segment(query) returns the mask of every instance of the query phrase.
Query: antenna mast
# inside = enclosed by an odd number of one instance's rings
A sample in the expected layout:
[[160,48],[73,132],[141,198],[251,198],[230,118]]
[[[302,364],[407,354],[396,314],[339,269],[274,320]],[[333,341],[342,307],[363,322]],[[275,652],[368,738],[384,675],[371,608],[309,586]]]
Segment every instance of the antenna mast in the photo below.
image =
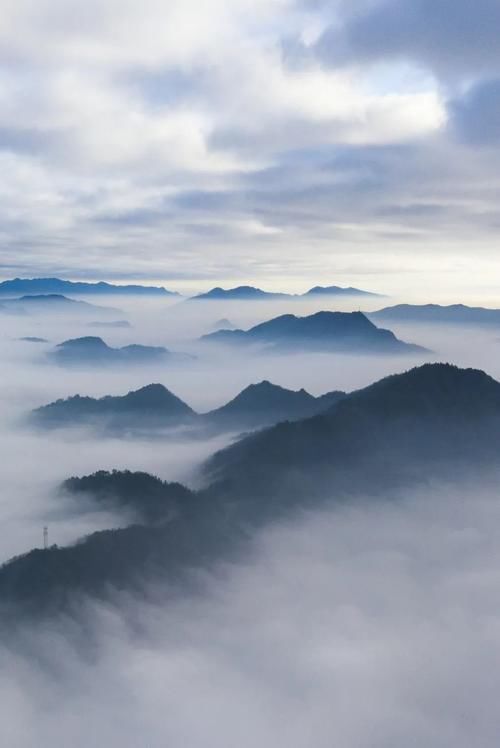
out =
[[48,548],[48,528],[49,527],[45,526],[43,528],[43,544],[44,550],[47,550]]

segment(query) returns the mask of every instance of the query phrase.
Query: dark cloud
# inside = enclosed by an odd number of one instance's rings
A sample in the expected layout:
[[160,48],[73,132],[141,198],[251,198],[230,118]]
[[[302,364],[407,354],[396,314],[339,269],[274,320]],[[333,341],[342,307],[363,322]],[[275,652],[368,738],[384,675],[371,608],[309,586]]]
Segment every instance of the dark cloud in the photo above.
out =
[[352,5],[343,26],[334,25],[323,33],[315,48],[323,60],[333,65],[347,61],[358,63],[369,60],[383,60],[398,58],[415,62],[449,78],[454,78],[458,75],[474,75],[500,69],[500,48],[498,44],[498,31],[500,27],[500,4],[496,0],[394,0],[385,0],[359,13]]
[[500,144],[500,79],[495,79],[480,82],[470,88],[464,96],[451,102],[450,107],[450,112],[452,116],[452,125],[459,137],[469,144],[483,146],[495,146]]

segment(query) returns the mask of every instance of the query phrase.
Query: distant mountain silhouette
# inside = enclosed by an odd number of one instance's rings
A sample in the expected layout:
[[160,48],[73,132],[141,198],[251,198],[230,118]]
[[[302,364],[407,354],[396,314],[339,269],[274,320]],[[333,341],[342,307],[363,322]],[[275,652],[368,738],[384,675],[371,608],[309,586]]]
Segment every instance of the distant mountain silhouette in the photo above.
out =
[[500,309],[491,309],[479,307],[471,307],[459,304],[444,306],[435,304],[419,305],[400,304],[395,306],[385,308],[367,315],[377,321],[425,323],[431,323],[488,326],[500,326]]
[[190,584],[196,577],[196,570],[232,555],[244,546],[251,529],[288,514],[295,507],[317,506],[319,502],[344,502],[354,497],[396,499],[404,489],[444,477],[461,480],[461,470],[472,469],[480,477],[485,468],[497,466],[500,431],[500,384],[481,371],[460,369],[446,364],[428,364],[399,375],[391,376],[338,402],[333,410],[308,419],[283,423],[245,438],[214,456],[207,465],[212,484],[196,493],[166,484],[147,474],[103,473],[72,479],[64,486],[77,500],[80,495],[90,496],[98,503],[114,502],[141,514],[144,523],[121,529],[95,533],[70,547],[31,551],[10,561],[0,568],[0,598],[4,607],[11,604],[16,621],[22,611],[38,615],[70,606],[78,592],[106,597],[110,588],[142,590],[145,579],[163,580],[171,586]]
[[204,341],[227,344],[262,344],[299,351],[304,350],[317,350],[400,353],[425,352],[424,348],[399,341],[390,330],[378,329],[362,312],[319,312],[310,316],[300,317],[289,314],[280,316],[258,325],[247,331],[239,330],[229,331],[223,330],[203,336]]
[[176,296],[177,294],[162,287],[134,285],[126,285],[120,286],[102,282],[95,283],[77,282],[55,278],[14,278],[0,283],[0,296],[16,296],[22,294],[59,294],[82,295],[135,295]]
[[148,363],[158,361],[173,361],[188,357],[174,353],[163,347],[146,346],[133,344],[118,348],[109,347],[101,337],[87,336],[65,341],[56,346],[48,355],[55,362],[61,364],[131,364]]
[[352,287],[341,287],[333,285],[334,286],[316,286],[312,288],[303,295],[304,297],[317,296],[356,296],[375,297],[379,297],[382,295]]
[[214,425],[239,428],[257,428],[284,420],[296,420],[320,412],[343,398],[346,394],[342,392],[329,393],[319,398],[314,397],[303,389],[299,391],[293,391],[274,385],[267,381],[252,385],[245,389],[227,404],[218,409],[211,411],[206,417]]
[[218,320],[212,325],[212,329],[216,331],[225,329],[228,330],[236,329],[236,325],[232,323],[229,319],[223,318]]
[[292,294],[276,292],[268,292],[252,286],[239,286],[234,288],[224,289],[220,287],[216,287],[207,292],[194,296],[189,300],[240,300],[245,301],[249,300],[298,299],[316,296],[381,296],[376,294],[352,287],[344,288],[337,286],[330,286],[324,287],[318,286],[314,287],[302,294]]
[[292,420],[315,414],[329,408],[344,397],[346,393],[335,391],[316,398],[303,390],[296,392],[265,382],[248,387],[226,405],[204,414],[198,414],[161,384],[152,384],[122,396],[107,396],[99,399],[79,395],[59,400],[37,409],[32,414],[33,422],[46,428],[76,426],[85,424],[103,428],[127,430],[150,428],[164,428],[187,425],[218,431],[255,429],[276,423],[281,420]]
[[26,295],[19,298],[8,299],[4,299],[0,307],[0,312],[7,312],[13,314],[29,314],[50,313],[94,316],[101,315],[107,316],[111,315],[115,316],[121,312],[118,309],[105,306],[99,306],[83,301],[71,299],[59,294],[42,294],[40,295]]
[[194,296],[189,300],[257,300],[285,298],[289,295],[281,293],[267,292],[251,286],[240,286],[229,289],[224,289],[220,287],[216,287],[205,293]]
[[41,337],[33,336],[24,336],[17,339],[20,341],[34,343],[47,343],[50,342],[46,339]]
[[190,407],[161,384],[152,384],[122,396],[107,396],[100,398],[83,397],[78,395],[65,399],[61,399],[33,411],[33,420],[43,426],[58,426],[77,425],[93,423],[111,428],[136,428],[169,426],[187,422],[196,415]]
[[119,329],[128,329],[133,326],[126,320],[115,320],[107,322],[96,321],[88,323],[88,327],[98,328]]

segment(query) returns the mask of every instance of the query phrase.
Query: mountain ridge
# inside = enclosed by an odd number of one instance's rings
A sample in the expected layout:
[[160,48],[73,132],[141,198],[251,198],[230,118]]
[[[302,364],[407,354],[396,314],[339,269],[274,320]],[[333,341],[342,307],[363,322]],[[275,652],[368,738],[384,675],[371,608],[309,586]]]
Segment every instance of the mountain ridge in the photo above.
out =
[[283,420],[294,419],[311,415],[333,405],[345,396],[344,392],[334,391],[315,397],[303,390],[293,391],[266,381],[246,387],[231,400],[220,407],[205,413],[196,412],[162,384],[150,384],[121,396],[106,396],[98,398],[77,395],[64,399],[60,399],[32,411],[32,420],[40,426],[53,427],[84,424],[109,419],[112,427],[132,428],[148,426],[193,425],[231,429],[259,428]]
[[[387,377],[346,397],[331,412],[294,422],[286,422],[244,438],[212,457],[211,483],[199,492],[172,488],[173,506],[169,505],[170,489],[149,474],[100,473],[73,479],[74,497],[91,492],[97,503],[113,498],[125,508],[131,504],[143,514],[145,523],[94,533],[67,547],[32,550],[0,566],[0,598],[18,618],[21,612],[38,616],[67,608],[81,594],[107,598],[111,589],[144,591],[145,579],[174,585],[192,584],[198,571],[245,548],[249,531],[288,515],[293,511],[364,497],[364,501],[401,499],[401,489],[424,484],[439,477],[461,480],[457,467],[473,470],[473,475],[482,476],[485,467],[498,465],[497,443],[500,437],[500,384],[483,372],[435,362]],[[141,510],[140,500],[143,492],[147,497]]]
[[461,304],[446,305],[432,304],[419,305],[405,304],[400,304],[391,307],[387,307],[367,314],[369,318],[398,322],[431,323],[471,325],[500,325],[500,309],[491,309],[483,307],[472,307]]
[[177,354],[162,346],[148,346],[136,344],[131,344],[117,348],[109,346],[100,336],[84,336],[77,338],[69,339],[60,343],[51,351],[47,355],[50,360],[62,365],[77,364],[93,364],[138,363],[149,362],[180,358],[182,354]]
[[71,293],[75,295],[146,295],[179,296],[176,292],[169,291],[163,287],[138,285],[134,284],[119,286],[102,281],[93,283],[89,282],[67,280],[55,277],[39,278],[21,278],[20,277],[0,282],[0,296],[11,294],[15,295],[32,293],[41,294],[52,294]]
[[[397,475],[409,465],[415,466],[423,458],[430,464],[457,458],[465,462],[470,455],[478,458],[478,449],[489,455],[500,434],[500,384],[480,370],[458,368],[448,364],[424,364],[401,374],[391,375],[370,386],[349,394],[332,411],[293,423],[283,423],[242,439],[213,456],[206,465],[207,474],[212,481],[227,483],[237,492],[251,486],[265,496],[274,491],[312,490],[311,475],[328,483],[334,473],[341,485],[343,475],[348,472],[350,482],[357,481],[364,490],[370,489],[362,482],[366,471],[378,471],[383,464],[388,475]],[[493,436],[475,439],[474,428],[479,422],[487,433],[494,420]]]
[[379,328],[362,312],[339,312],[321,311],[314,314],[301,317],[291,314],[284,314],[256,325],[248,330],[221,330],[202,336],[201,341],[213,343],[238,344],[257,343],[271,345],[277,348],[294,346],[300,349],[344,350],[371,350],[409,352],[428,352],[424,348],[400,341],[391,331]]
[[357,296],[380,297],[383,295],[352,287],[328,286],[315,286],[301,294],[292,294],[284,292],[272,292],[266,291],[254,286],[243,285],[225,289],[219,286],[213,288],[206,292],[193,296],[188,300],[259,300],[286,299],[291,300],[298,299],[302,299],[317,295],[328,296]]
[[61,294],[51,293],[53,294],[29,294],[13,298],[3,298],[0,307],[0,311],[20,313],[32,313],[33,311],[56,312],[62,312],[66,313],[71,312],[98,315],[114,315],[122,314],[121,310],[113,307],[103,306],[90,303],[86,301],[71,299]]

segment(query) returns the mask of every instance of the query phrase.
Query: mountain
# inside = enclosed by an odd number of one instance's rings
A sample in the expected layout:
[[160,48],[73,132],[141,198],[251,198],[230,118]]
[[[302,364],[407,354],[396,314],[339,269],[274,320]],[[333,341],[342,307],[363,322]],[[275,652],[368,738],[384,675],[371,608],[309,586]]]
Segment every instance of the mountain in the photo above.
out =
[[357,288],[351,287],[327,286],[315,286],[301,296],[303,297],[324,296],[353,296],[376,297],[382,296],[381,294],[365,291]]
[[247,331],[239,330],[222,330],[202,337],[203,341],[227,344],[263,344],[276,348],[297,350],[308,350],[403,353],[426,352],[423,348],[400,341],[388,330],[377,328],[362,312],[319,312],[304,318],[289,314],[280,316],[258,325]]
[[399,500],[410,487],[441,478],[461,480],[463,471],[470,469],[480,478],[486,468],[497,466],[500,431],[500,384],[479,370],[461,369],[445,364],[428,364],[399,375],[388,377],[343,399],[325,414],[294,422],[286,422],[248,437],[215,455],[206,466],[212,483],[197,493],[167,484],[143,473],[100,473],[70,480],[64,487],[76,499],[89,496],[99,505],[110,501],[139,513],[144,522],[127,528],[94,533],[70,547],[31,551],[0,566],[0,601],[13,607],[15,622],[22,611],[38,615],[70,606],[78,593],[107,597],[111,588],[142,590],[146,579],[166,582],[170,589],[195,583],[208,564],[240,553],[253,529],[290,513],[293,509],[356,500]]
[[101,337],[87,336],[65,341],[59,344],[48,355],[55,363],[62,364],[135,364],[179,360],[184,358],[183,354],[176,354],[163,347],[146,346],[133,344],[118,348],[109,347]]
[[196,415],[190,407],[161,384],[151,384],[135,391],[131,391],[123,396],[106,396],[99,399],[77,395],[66,399],[61,399],[33,411],[32,418],[35,423],[48,427],[72,426],[86,424],[93,424],[113,429],[173,426],[188,422]]
[[70,496],[78,501],[82,496],[90,498],[99,505],[109,509],[123,508],[135,512],[138,521],[151,522],[158,522],[169,521],[182,510],[182,504],[193,500],[194,493],[179,483],[170,483],[163,481],[156,477],[143,472],[119,471],[100,471],[88,476],[68,478],[61,486],[61,492]]
[[288,294],[269,292],[250,286],[241,286],[230,289],[224,289],[220,287],[216,287],[205,293],[194,296],[189,300],[261,300],[283,298],[287,298]]
[[345,288],[337,286],[330,286],[326,287],[318,286],[314,287],[302,294],[292,294],[273,292],[268,292],[252,286],[239,286],[234,288],[224,289],[220,287],[216,287],[207,292],[194,296],[189,300],[240,300],[244,301],[253,300],[271,300],[275,299],[290,300],[308,298],[316,296],[362,296],[375,297],[381,295],[351,287]]
[[500,326],[500,309],[491,309],[479,307],[471,307],[460,304],[445,306],[435,304],[419,305],[400,304],[395,306],[385,308],[367,315],[377,321],[427,323],[452,324],[482,326]]
[[212,326],[212,330],[224,330],[222,329],[231,330],[236,329],[236,325],[226,318],[223,318],[216,321]]
[[291,420],[315,414],[330,407],[344,397],[344,393],[335,391],[316,398],[303,390],[296,392],[265,382],[248,387],[229,403],[222,407],[202,415],[198,414],[161,384],[152,384],[122,396],[106,396],[99,399],[77,395],[66,399],[62,399],[36,409],[31,415],[31,420],[34,424],[47,428],[89,425],[112,430],[130,430],[148,428],[165,428],[183,425],[197,426],[202,429],[221,431],[259,428],[285,420]]
[[111,295],[178,296],[178,294],[161,287],[134,285],[126,285],[120,286],[102,282],[95,283],[79,282],[74,282],[57,278],[14,278],[0,283],[0,296],[16,296],[24,294],[59,294],[82,295]]
[[249,386],[228,403],[220,408],[212,411],[205,416],[211,423],[220,427],[241,429],[246,428],[258,428],[285,420],[296,420],[320,412],[343,398],[346,393],[338,392],[330,393],[319,398],[316,398],[304,390],[294,391],[277,386],[267,381]]
[[220,512],[220,507],[195,494],[184,502],[176,502],[179,510],[170,521],[131,525],[125,528],[95,532],[66,548],[53,545],[45,550],[35,549],[14,559],[0,567],[0,600],[2,616],[0,626],[19,625],[22,617],[39,618],[70,612],[83,596],[108,600],[113,591],[133,591],[138,595],[143,593],[149,579],[168,586],[167,594],[171,596],[176,590],[197,584],[196,573],[213,563],[240,551],[246,537],[242,529],[228,522]]
[[18,340],[23,342],[38,343],[46,343],[50,342],[46,339],[41,337],[33,336],[26,336],[18,338]]
[[18,298],[2,300],[0,311],[15,314],[37,314],[42,313],[90,315],[115,315],[121,312],[115,308],[99,306],[83,301],[79,301],[71,299],[59,294],[28,295]]
[[113,320],[115,321],[104,322],[96,321],[88,323],[88,327],[96,328],[119,329],[129,329],[133,326],[126,320]]
[[481,371],[460,369],[446,364],[427,364],[400,375],[394,375],[344,398],[331,412],[293,423],[283,423],[244,439],[216,455],[206,466],[212,480],[229,487],[230,494],[259,496],[259,501],[274,500],[284,494],[290,502],[292,496],[312,495],[316,492],[340,495],[354,491],[371,493],[384,490],[389,486],[427,478],[451,465],[454,472],[468,464],[494,461],[500,432],[500,384]]

